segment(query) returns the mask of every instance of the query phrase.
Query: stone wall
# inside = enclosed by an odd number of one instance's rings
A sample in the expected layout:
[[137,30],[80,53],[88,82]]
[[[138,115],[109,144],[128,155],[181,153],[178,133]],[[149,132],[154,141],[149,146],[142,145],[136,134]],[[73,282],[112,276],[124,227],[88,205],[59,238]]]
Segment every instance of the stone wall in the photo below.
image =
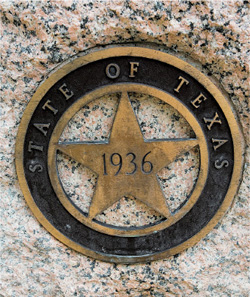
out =
[[93,47],[110,44],[138,42],[154,43],[185,59],[192,59],[192,63],[223,86],[236,110],[241,124],[247,145],[249,144],[249,108],[248,104],[249,88],[249,1],[156,1],[152,0],[112,1],[105,0],[91,1],[84,0],[20,1],[3,0],[0,4],[1,22],[1,57],[0,146],[1,186],[0,203],[0,296],[217,296],[249,296],[250,287],[247,275],[249,268],[249,192],[249,169],[247,165],[249,153],[246,158],[242,183],[231,207],[216,228],[193,247],[173,257],[145,264],[125,265],[116,265],[91,259],[68,248],[53,237],[40,225],[29,209],[18,184],[14,161],[15,141],[20,120],[27,105],[38,86],[54,68],[74,55]]

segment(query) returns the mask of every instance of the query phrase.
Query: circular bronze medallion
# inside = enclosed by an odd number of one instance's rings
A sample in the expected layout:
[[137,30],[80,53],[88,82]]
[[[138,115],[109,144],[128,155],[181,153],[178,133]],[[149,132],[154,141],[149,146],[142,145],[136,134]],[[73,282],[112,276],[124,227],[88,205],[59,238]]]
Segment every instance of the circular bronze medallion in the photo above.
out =
[[90,52],[71,61],[57,70],[40,86],[25,111],[19,130],[16,151],[16,164],[19,181],[27,202],[37,218],[49,232],[68,246],[86,255],[111,262],[130,263],[154,260],[175,254],[193,245],[213,228],[229,206],[239,185],[242,163],[242,136],[231,106],[225,97],[214,84],[193,66],[171,55],[145,47],[129,46],[118,46]]

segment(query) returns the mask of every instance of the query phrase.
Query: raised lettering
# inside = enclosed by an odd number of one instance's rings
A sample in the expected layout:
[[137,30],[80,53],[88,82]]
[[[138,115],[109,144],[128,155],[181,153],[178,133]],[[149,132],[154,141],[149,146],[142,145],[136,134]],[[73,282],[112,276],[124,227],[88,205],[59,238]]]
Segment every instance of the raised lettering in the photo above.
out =
[[215,151],[220,147],[226,143],[227,141],[228,143],[228,140],[218,139],[216,139],[212,138],[212,142],[215,143],[216,143],[218,144],[213,146],[213,147]]
[[66,83],[65,83],[60,87],[59,88],[59,89],[65,97],[66,99],[67,100],[71,98],[74,94],[73,91],[69,90],[67,87]]
[[109,78],[113,79],[117,78],[120,74],[120,68],[117,64],[113,63],[109,64],[108,64],[106,68],[106,74]]
[[44,110],[47,108],[53,112],[55,116],[55,114],[59,111],[58,110],[54,108],[54,107],[49,104],[49,103],[52,101],[48,100],[46,102],[42,107],[43,111]]
[[190,82],[181,76],[180,75],[178,79],[181,80],[177,88],[174,89],[175,92],[179,93],[180,89],[183,85],[185,83],[187,86],[189,83]]
[[228,167],[229,165],[229,164],[228,160],[223,160],[221,161],[217,159],[214,164],[215,168],[217,169],[221,169],[223,167]]
[[206,124],[209,123],[211,123],[207,125],[208,130],[212,130],[211,129],[214,123],[222,124],[221,119],[220,121],[219,116],[217,112],[216,111],[214,118],[210,119],[204,117],[203,119]]
[[197,98],[192,101],[191,100],[191,104],[196,108],[199,108],[201,103],[206,100],[208,99],[201,93],[200,94]]
[[32,165],[33,164],[29,165],[29,170],[34,173],[35,171],[40,172],[44,171],[43,170],[43,168],[40,164],[36,164]]
[[33,149],[38,150],[42,152],[43,150],[43,146],[35,145],[34,146],[33,141],[29,141],[28,150],[30,152],[32,152]]
[[47,135],[47,131],[44,129],[47,128],[48,129],[50,125],[50,123],[46,124],[42,124],[36,123],[34,125],[38,130],[42,132],[45,137]]
[[130,73],[129,77],[133,78],[134,77],[135,77],[134,73],[137,72],[138,72],[138,67],[135,66],[139,66],[139,62],[130,62]]

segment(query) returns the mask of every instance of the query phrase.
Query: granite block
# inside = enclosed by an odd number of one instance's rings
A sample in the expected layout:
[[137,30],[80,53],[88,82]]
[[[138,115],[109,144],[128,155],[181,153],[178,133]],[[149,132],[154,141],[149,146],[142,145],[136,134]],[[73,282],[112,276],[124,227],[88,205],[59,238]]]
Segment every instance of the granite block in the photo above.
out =
[[[249,20],[249,1],[238,0],[218,1],[181,1],[104,0],[88,1],[84,0],[22,1],[7,0],[0,3],[1,60],[0,111],[0,177],[1,196],[0,203],[0,296],[208,296],[249,296],[250,287],[249,278],[249,102],[249,37],[250,33]],[[246,142],[245,164],[242,183],[231,207],[216,228],[193,247],[173,257],[144,264],[122,265],[111,264],[89,258],[70,249],[58,241],[41,226],[31,212],[26,203],[18,184],[14,161],[15,141],[19,124],[25,108],[39,85],[55,68],[81,52],[106,45],[139,42],[157,45],[160,49],[188,61],[224,88],[237,113]],[[138,111],[138,117],[145,118],[143,111],[150,109],[159,118],[163,113],[150,103]],[[141,205],[136,205],[131,198],[120,202],[120,207],[135,206],[135,212],[146,213]],[[136,214],[130,218],[124,217],[123,224],[129,219],[136,224],[144,224],[149,219],[158,219],[156,215],[142,217],[142,221],[135,221]],[[151,130],[145,129],[145,135],[158,134],[157,122]],[[188,133],[188,127],[182,124],[178,133]],[[96,113],[91,118],[97,120],[104,115]],[[99,220],[106,220],[109,214],[104,214]],[[115,102],[110,102],[109,110],[115,107]],[[195,178],[195,174],[190,174],[191,181]],[[110,216],[115,222],[117,217]],[[64,175],[67,170],[62,168]]]

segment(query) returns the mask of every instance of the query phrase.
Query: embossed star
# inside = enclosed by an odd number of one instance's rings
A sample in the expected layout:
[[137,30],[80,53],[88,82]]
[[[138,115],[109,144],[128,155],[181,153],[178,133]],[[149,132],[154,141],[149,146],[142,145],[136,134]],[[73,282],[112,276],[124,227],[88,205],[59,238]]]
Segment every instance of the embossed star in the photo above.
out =
[[66,154],[72,158],[95,172],[98,176],[96,187],[89,210],[88,218],[92,219],[99,214],[108,208],[124,196],[132,196],[141,201],[167,218],[171,216],[171,214],[162,191],[157,175],[160,170],[175,160],[183,153],[191,149],[198,144],[198,139],[162,139],[146,140],[144,139],[129,99],[127,92],[122,92],[118,108],[113,124],[108,142],[96,143],[98,142],[66,143],[57,144],[57,149]]

